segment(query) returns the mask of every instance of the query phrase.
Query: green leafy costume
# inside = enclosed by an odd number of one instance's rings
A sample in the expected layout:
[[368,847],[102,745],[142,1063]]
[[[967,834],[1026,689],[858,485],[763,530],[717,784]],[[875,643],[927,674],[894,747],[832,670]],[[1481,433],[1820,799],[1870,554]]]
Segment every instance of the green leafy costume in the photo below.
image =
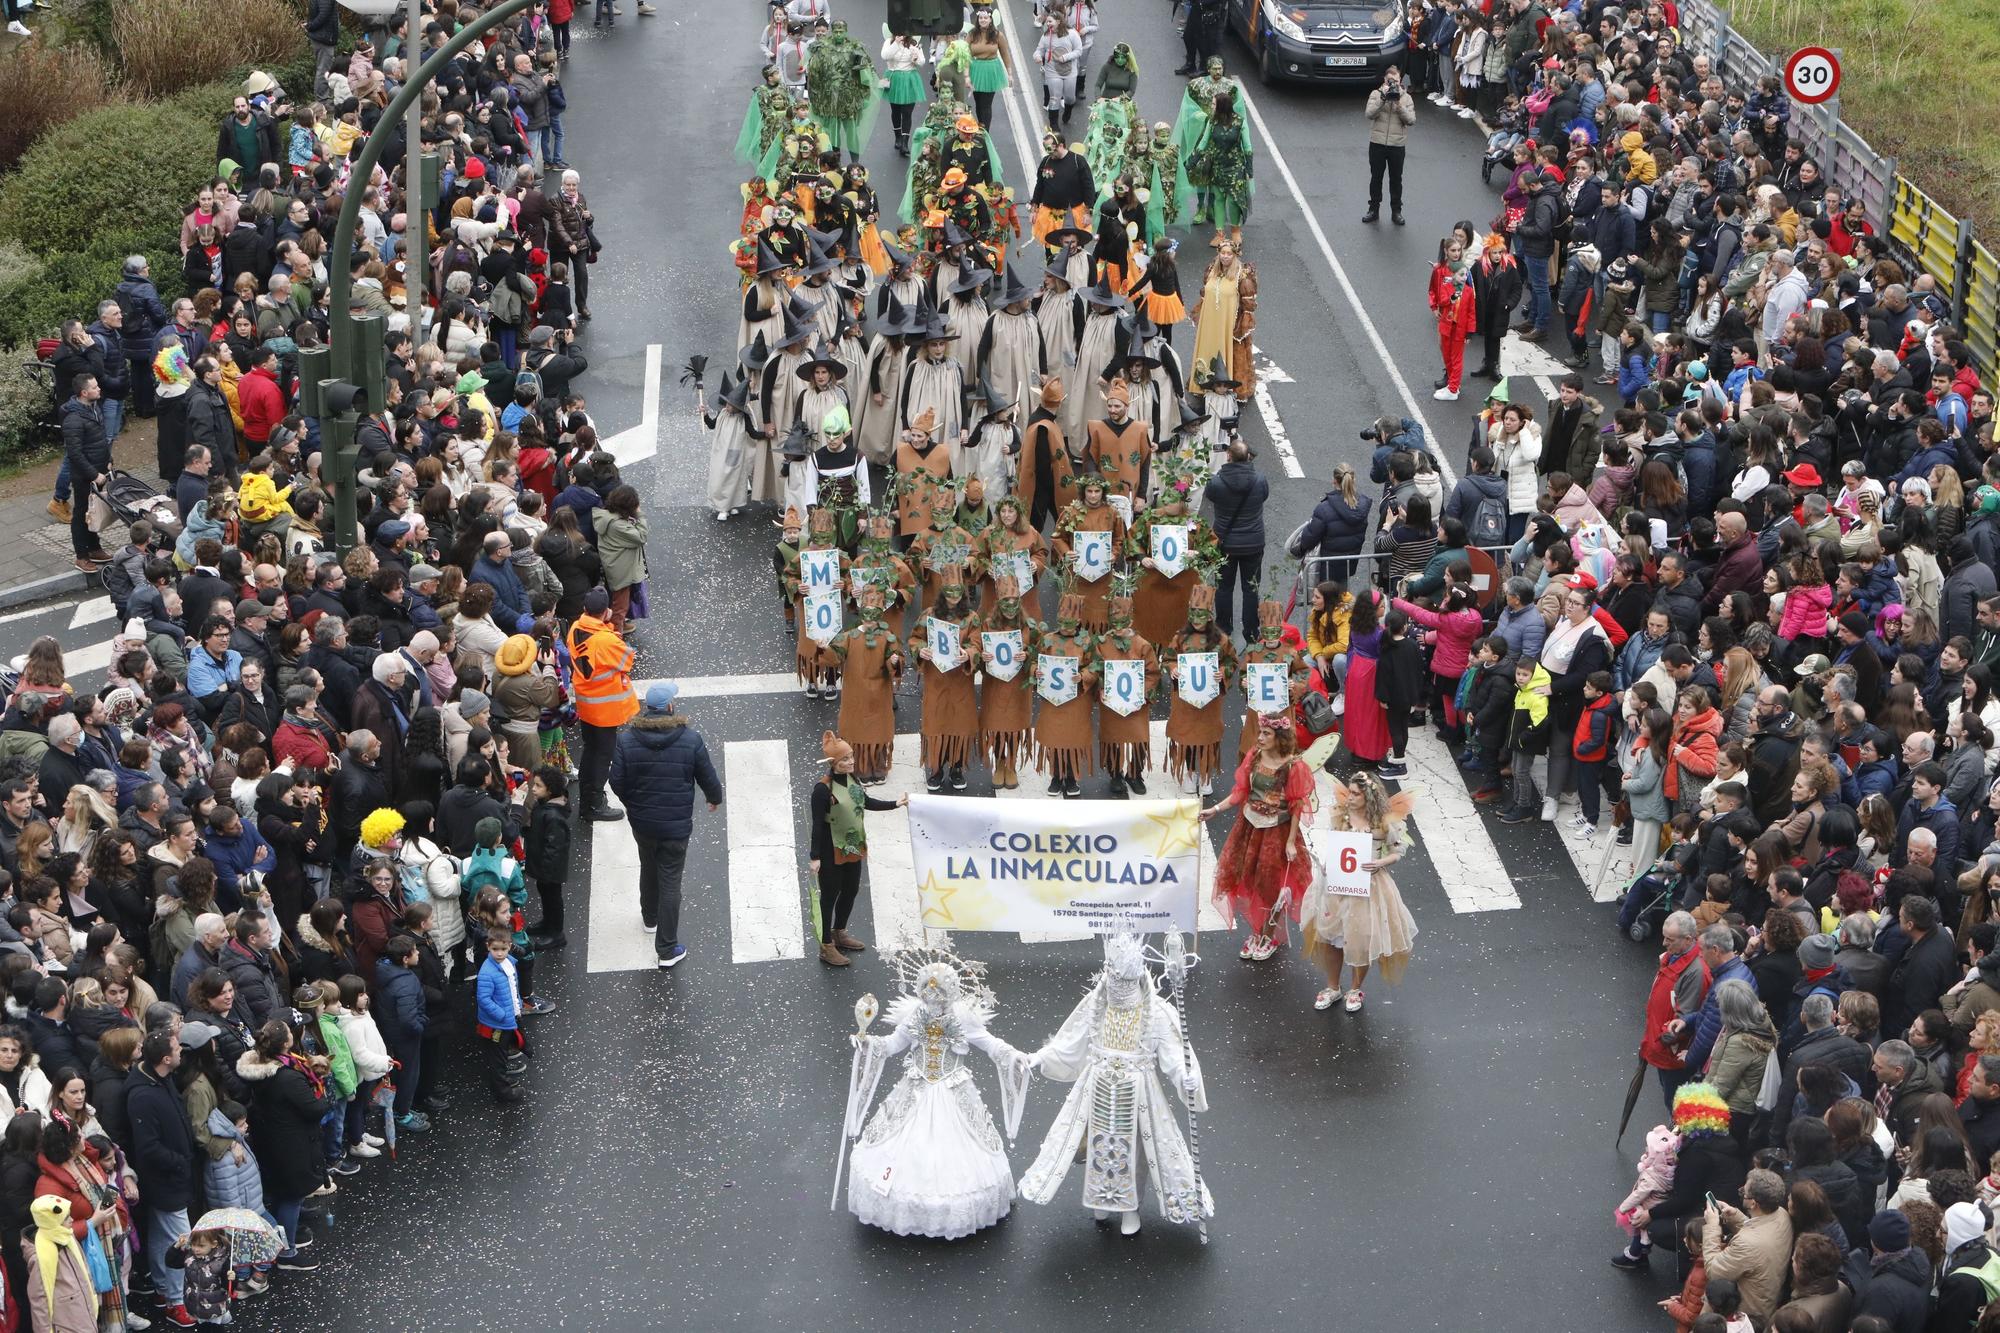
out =
[[1151,192],[1146,207],[1149,235],[1157,237],[1187,216],[1194,201],[1194,192],[1185,168],[1183,152],[1161,126],[1147,142],[1144,157],[1144,185]]
[[782,86],[761,84],[754,90],[735,148],[735,156],[745,164],[760,165],[786,130],[791,120],[792,100],[789,91]]
[[867,140],[879,102],[876,92],[878,75],[868,53],[848,35],[844,21],[834,21],[827,36],[813,43],[807,61],[807,86],[814,113],[828,133],[833,147],[858,156]]

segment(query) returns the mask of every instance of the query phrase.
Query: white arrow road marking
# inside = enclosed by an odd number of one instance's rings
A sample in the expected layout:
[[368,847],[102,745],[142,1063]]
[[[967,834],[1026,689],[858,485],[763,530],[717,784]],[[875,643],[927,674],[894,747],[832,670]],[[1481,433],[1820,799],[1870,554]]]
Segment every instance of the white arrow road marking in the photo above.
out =
[[1295,479],[1303,479],[1305,475],[1277,410],[1269,387],[1271,383],[1294,383],[1293,378],[1273,362],[1267,353],[1253,346],[1254,386],[1253,395],[1286,475]]
[[111,598],[107,596],[100,596],[78,603],[67,628],[75,629],[115,618],[116,611]]
[[659,446],[659,399],[660,395],[662,344],[649,344],[647,348],[643,386],[641,424],[616,434],[601,443],[601,448],[612,455],[622,468],[656,456]]

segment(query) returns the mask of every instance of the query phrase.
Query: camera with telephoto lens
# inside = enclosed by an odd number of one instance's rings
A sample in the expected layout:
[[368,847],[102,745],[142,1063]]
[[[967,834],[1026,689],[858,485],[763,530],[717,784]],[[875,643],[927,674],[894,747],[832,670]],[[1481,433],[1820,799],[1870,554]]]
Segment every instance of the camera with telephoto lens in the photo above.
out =
[[1364,441],[1371,442],[1380,442],[1380,432],[1372,426],[1359,431],[1359,438]]

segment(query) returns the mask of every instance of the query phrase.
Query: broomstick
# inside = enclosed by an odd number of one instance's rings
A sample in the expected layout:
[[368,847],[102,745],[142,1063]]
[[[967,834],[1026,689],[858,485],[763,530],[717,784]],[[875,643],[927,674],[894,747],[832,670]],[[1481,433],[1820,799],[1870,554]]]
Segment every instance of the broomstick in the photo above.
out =
[[692,386],[699,396],[703,391],[703,383],[708,357],[700,354],[691,355],[684,367],[680,382],[683,387]]

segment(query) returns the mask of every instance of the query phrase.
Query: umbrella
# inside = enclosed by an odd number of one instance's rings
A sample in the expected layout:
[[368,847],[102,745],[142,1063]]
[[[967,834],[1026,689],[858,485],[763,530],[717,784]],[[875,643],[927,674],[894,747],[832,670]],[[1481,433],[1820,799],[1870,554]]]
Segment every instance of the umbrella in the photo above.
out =
[[813,869],[810,873],[810,905],[811,917],[816,939],[822,944],[826,942],[821,933],[823,928],[820,884],[818,871]]
[[202,1215],[192,1229],[200,1231],[221,1231],[229,1246],[232,1265],[257,1265],[271,1262],[284,1246],[279,1231],[258,1214],[244,1208],[224,1207],[211,1210]]
[[384,1143],[393,1161],[397,1155],[397,1128],[394,1104],[397,1091],[391,1077],[385,1077],[379,1083],[373,1095],[374,1104],[383,1109]]
[[1620,1141],[1628,1125],[1643,1086],[1648,1065],[1642,1057],[1628,1087],[1614,1146]]

